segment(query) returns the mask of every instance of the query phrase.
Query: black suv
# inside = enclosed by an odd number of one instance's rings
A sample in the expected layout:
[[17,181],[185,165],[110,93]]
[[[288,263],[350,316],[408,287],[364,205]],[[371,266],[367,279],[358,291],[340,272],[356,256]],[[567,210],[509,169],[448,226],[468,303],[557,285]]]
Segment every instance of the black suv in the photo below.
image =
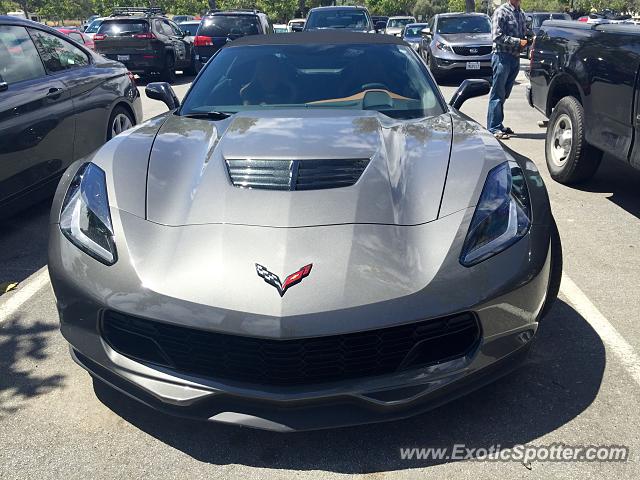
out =
[[203,65],[223,46],[228,42],[243,36],[269,34],[273,33],[273,26],[265,13],[257,10],[231,10],[227,11],[210,11],[203,17],[194,40],[195,58]]
[[156,73],[161,75],[162,79],[170,83],[175,81],[175,70],[181,70],[188,74],[192,75],[196,73],[195,57],[192,51],[192,43],[185,39],[185,33],[171,20],[164,16],[160,10],[156,8],[143,9],[139,8],[122,8],[114,10],[113,15],[103,21],[94,37],[95,50],[108,58],[124,63],[130,71],[142,76]]

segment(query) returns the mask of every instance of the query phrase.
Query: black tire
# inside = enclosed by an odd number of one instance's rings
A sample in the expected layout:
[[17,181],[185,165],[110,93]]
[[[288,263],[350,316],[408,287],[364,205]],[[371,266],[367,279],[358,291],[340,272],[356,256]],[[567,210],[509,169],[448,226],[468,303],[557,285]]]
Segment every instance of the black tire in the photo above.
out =
[[[135,120],[129,111],[125,108],[119,105],[115,107],[110,116],[107,127],[107,141],[109,140],[126,129],[130,128],[135,125]],[[129,126],[126,125],[126,123],[122,123],[123,119],[123,116],[127,118],[129,122]],[[114,128],[117,122],[120,128]]]
[[432,56],[428,53],[427,61],[428,67],[432,74],[434,78],[438,83],[442,80],[444,76],[443,74],[439,69],[434,61]]
[[161,73],[161,78],[162,80],[171,84],[175,83],[176,79],[175,64],[175,57],[171,54],[167,54],[165,59],[165,63],[163,69]]
[[198,71],[197,64],[198,63],[195,58],[195,54],[192,54],[190,63],[188,67],[184,69],[184,74],[189,76],[193,76],[197,75]]
[[554,219],[551,228],[551,254],[549,280],[546,299],[538,318],[539,322],[548,314],[556,300],[559,292],[563,268],[563,259],[561,239],[559,233],[555,220]]
[[[549,121],[545,145],[546,162],[552,178],[562,184],[574,184],[586,181],[594,176],[602,160],[603,152],[587,143],[585,139],[585,120],[583,107],[576,98],[568,96],[561,99],[554,109]],[[571,138],[571,144],[563,143],[559,138]],[[568,132],[567,128],[571,131],[564,136],[558,132]],[[570,152],[566,153],[568,147]]]

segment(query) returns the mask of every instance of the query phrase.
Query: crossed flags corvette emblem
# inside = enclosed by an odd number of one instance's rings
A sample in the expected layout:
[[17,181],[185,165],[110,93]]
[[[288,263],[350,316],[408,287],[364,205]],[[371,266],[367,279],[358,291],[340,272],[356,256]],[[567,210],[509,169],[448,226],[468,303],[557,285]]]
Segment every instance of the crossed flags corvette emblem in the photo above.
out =
[[301,282],[303,278],[308,276],[312,268],[313,263],[300,268],[297,272],[290,274],[282,283],[277,275],[271,272],[265,267],[256,263],[256,272],[265,282],[276,288],[280,296],[283,297],[287,290],[289,288]]

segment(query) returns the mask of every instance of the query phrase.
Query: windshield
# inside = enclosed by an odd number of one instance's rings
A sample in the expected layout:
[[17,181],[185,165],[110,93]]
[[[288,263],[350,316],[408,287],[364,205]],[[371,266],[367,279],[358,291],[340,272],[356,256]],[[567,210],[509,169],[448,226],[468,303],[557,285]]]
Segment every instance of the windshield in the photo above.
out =
[[395,118],[417,118],[439,114],[443,112],[438,96],[422,64],[408,46],[399,45],[262,45],[223,48],[209,63],[190,91],[181,110],[181,115],[194,115],[215,112],[235,113],[244,110],[295,108],[327,108],[357,110],[375,110]]
[[571,18],[568,14],[560,13],[552,13],[548,14],[534,15],[534,20],[533,25],[536,27],[540,27],[544,21],[552,19],[557,20],[571,20]]
[[203,21],[199,33],[201,35],[213,37],[224,37],[232,35],[244,36],[246,35],[259,34],[258,21],[257,17],[250,15],[216,15]]
[[415,19],[409,18],[405,18],[407,19],[392,19],[388,20],[387,28],[401,28],[408,24],[415,22]]
[[180,23],[179,26],[181,30],[187,34],[187,36],[195,36],[199,25],[199,23]]
[[88,27],[86,28],[85,33],[97,33],[98,30],[100,26],[103,22],[103,20],[95,20],[90,23]]
[[125,19],[123,20],[103,21],[98,30],[97,33],[104,34],[110,36],[118,36],[131,35],[141,33],[145,33],[149,31],[149,25],[147,21],[141,20],[131,20]]
[[364,30],[368,29],[368,20],[364,11],[360,10],[330,10],[326,11],[312,11],[305,25],[305,30],[322,29],[322,28],[337,29]]
[[424,24],[420,24],[422,25],[417,25],[409,27],[406,28],[404,34],[405,37],[420,37],[421,35],[421,31],[428,25]]
[[491,24],[488,17],[480,16],[470,16],[466,17],[443,17],[438,20],[437,33],[444,34],[475,33],[491,33]]

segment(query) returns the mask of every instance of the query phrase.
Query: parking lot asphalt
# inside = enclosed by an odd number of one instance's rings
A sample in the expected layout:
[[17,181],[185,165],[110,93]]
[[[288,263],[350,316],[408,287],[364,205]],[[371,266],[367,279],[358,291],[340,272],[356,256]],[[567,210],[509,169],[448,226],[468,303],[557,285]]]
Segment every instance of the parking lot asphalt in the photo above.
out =
[[[544,161],[544,130],[536,125],[543,117],[528,106],[524,97],[526,80],[522,71],[506,108],[506,124],[518,134],[503,144],[510,153],[528,158],[538,166],[545,180],[564,246],[565,275],[559,301],[542,324],[530,358],[521,369],[480,391],[412,419],[383,424],[307,433],[280,434],[172,418],[150,410],[93,380],[69,358],[67,345],[59,333],[55,302],[46,274],[48,201],[0,223],[0,281],[21,281],[17,289],[0,297],[0,478],[334,478],[350,476],[357,478],[638,478],[640,446],[640,366],[637,361],[640,350],[640,172],[606,158],[594,180],[577,188],[563,186],[550,180]],[[555,443],[574,445],[612,444],[629,446],[631,458],[627,463],[485,462],[474,460],[401,460],[401,447],[449,447],[463,443],[467,448],[512,447],[519,444],[549,445]],[[487,97],[470,100],[461,110],[484,125]],[[143,98],[146,119],[165,111],[162,104]],[[190,78],[183,78],[175,88],[179,98],[187,91]],[[458,81],[452,80],[442,88],[445,97],[450,98]]]

